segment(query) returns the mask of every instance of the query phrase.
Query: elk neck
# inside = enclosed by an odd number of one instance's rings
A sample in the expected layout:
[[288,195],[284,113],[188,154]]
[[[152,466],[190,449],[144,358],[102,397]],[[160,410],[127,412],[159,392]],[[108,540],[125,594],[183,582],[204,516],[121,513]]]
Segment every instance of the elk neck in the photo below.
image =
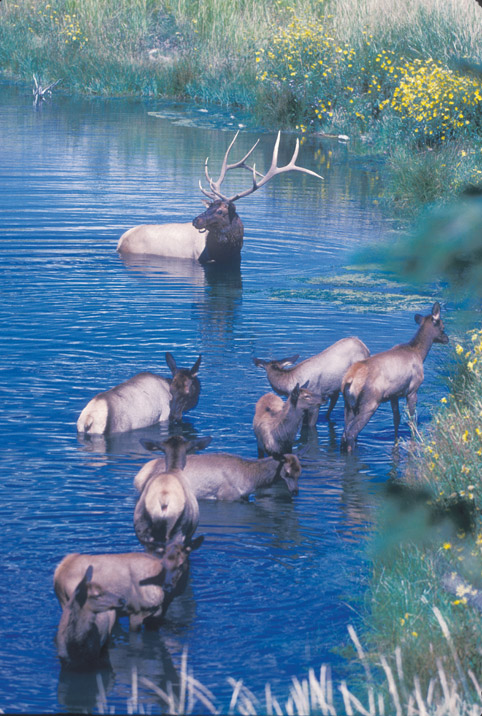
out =
[[423,362],[428,354],[432,346],[434,339],[433,331],[431,329],[431,317],[428,321],[424,321],[413,337],[407,345],[420,355]]

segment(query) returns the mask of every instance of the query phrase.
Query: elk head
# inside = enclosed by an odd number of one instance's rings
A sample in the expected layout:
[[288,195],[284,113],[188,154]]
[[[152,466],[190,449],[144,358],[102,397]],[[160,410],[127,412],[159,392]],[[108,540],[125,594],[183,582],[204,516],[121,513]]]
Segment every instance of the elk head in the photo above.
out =
[[[265,175],[256,170],[256,165],[250,166],[245,162],[258,145],[259,139],[241,160],[228,165],[228,157],[239,133],[237,132],[226,151],[218,179],[214,181],[208,173],[208,157],[205,162],[205,175],[211,191],[205,190],[200,181],[199,185],[202,192],[210,201],[205,203],[208,209],[193,220],[193,226],[202,232],[207,231],[206,246],[198,260],[202,263],[213,261],[225,264],[239,262],[241,250],[243,243],[244,227],[237,213],[234,202],[251,194],[266,184],[276,175],[290,171],[300,171],[314,176],[321,179],[320,175],[310,170],[297,166],[296,161],[299,150],[299,140],[297,139],[294,153],[289,163],[281,168],[277,166],[278,154],[281,132],[278,133],[274,148],[270,167]],[[250,187],[231,196],[225,196],[221,191],[221,185],[228,171],[237,168],[248,170],[252,175],[252,183]]]

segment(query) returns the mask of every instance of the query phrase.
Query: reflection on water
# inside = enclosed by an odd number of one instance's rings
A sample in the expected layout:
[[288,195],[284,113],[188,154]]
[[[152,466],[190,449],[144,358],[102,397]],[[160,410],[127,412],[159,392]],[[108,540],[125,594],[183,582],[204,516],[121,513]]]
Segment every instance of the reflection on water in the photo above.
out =
[[[314,355],[344,336],[358,335],[374,353],[413,336],[413,313],[396,304],[387,287],[376,288],[383,300],[354,312],[336,300],[329,283],[316,299],[286,297],[295,282],[344,275],[353,249],[384,235],[391,228],[376,205],[379,182],[377,163],[355,159],[346,145],[312,139],[301,146],[299,164],[324,175],[322,184],[300,173],[284,174],[237,206],[246,230],[240,271],[232,273],[186,261],[119,256],[115,251],[119,235],[133,224],[191,220],[202,206],[198,183],[206,159],[221,160],[230,135],[210,124],[195,126],[192,109],[176,108],[167,119],[147,114],[159,107],[123,100],[108,102],[71,100],[56,96],[38,112],[33,112],[29,93],[2,86],[0,193],[2,286],[0,374],[3,405],[0,436],[4,474],[0,487],[3,510],[4,598],[0,605],[0,668],[4,709],[26,711],[93,710],[106,693],[108,705],[124,713],[131,693],[132,669],[165,690],[167,681],[177,682],[183,649],[187,648],[193,674],[215,693],[224,712],[231,696],[226,676],[240,679],[260,696],[268,679],[279,697],[285,696],[291,676],[305,677],[308,669],[330,661],[335,679],[349,677],[349,665],[331,651],[345,641],[347,623],[358,623],[357,602],[362,597],[368,567],[362,553],[380,483],[398,471],[390,408],[381,407],[361,435],[355,456],[340,454],[343,414],[341,398],[328,422],[321,416],[315,430],[303,431],[294,448],[303,464],[299,495],[292,499],[279,484],[246,503],[202,503],[199,531],[206,541],[191,557],[191,577],[186,593],[172,603],[160,632],[129,634],[125,622],[116,627],[110,651],[111,670],[98,675],[72,675],[60,671],[53,638],[61,614],[51,586],[55,565],[69,552],[122,552],[140,549],[131,523],[136,499],[133,477],[151,456],[139,440],[158,441],[177,430],[187,437],[213,435],[209,449],[256,457],[252,420],[257,399],[270,388],[265,375],[253,366],[253,356]],[[164,352],[172,351],[179,365],[189,365],[202,353],[200,404],[178,425],[162,424],[120,436],[78,438],[74,423],[89,398],[145,369],[168,376]],[[425,381],[419,396],[419,419],[424,424],[442,391],[447,354],[435,347],[427,359]],[[270,165],[273,135],[261,133],[257,166]],[[139,696],[145,709],[161,710],[159,697],[140,686]],[[280,165],[291,159],[295,137],[285,134],[280,147]],[[253,144],[253,133],[246,131],[237,140],[240,156]],[[228,177],[226,193],[235,192],[237,177]]]

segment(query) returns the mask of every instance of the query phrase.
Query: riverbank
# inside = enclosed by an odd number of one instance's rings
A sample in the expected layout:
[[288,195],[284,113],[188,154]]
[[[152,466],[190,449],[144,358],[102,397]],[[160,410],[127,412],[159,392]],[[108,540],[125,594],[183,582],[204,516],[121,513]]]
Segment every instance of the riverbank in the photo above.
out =
[[[397,653],[388,663],[396,674],[398,662],[404,665],[405,684],[419,683],[424,695],[442,668],[448,677],[447,684],[454,683],[461,700],[480,701],[482,693],[477,685],[482,671],[481,639],[482,583],[481,577],[482,533],[480,476],[482,471],[482,329],[469,332],[454,348],[458,361],[457,371],[449,383],[449,391],[434,414],[430,426],[420,433],[415,430],[413,442],[408,447],[409,457],[403,480],[388,485],[386,509],[380,510],[377,536],[374,542],[374,567],[367,607],[370,614],[366,638],[378,654]],[[447,629],[442,629],[434,606],[439,610]],[[437,699],[443,695],[439,684]]]
[[479,78],[459,64],[477,64],[482,36],[481,10],[473,0],[450,0],[442,5],[435,0],[419,0],[408,9],[398,3],[376,0],[363,4],[356,1],[305,0],[266,2],[250,0],[234,4],[224,0],[209,0],[205,2],[134,0],[107,1],[83,0],[4,0],[0,7],[0,59],[4,77],[31,83],[33,73],[45,84],[60,80],[57,91],[89,95],[158,97],[243,108],[262,126],[310,132],[348,135],[356,151],[381,152],[388,156],[391,175],[386,197],[402,210],[443,198],[466,184],[478,181],[482,170],[481,146],[479,136],[482,100]]

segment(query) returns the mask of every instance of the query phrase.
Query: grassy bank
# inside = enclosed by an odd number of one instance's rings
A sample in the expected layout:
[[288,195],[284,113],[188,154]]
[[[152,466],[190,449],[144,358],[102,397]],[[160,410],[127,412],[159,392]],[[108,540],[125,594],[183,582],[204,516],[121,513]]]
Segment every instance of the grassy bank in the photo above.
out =
[[[377,652],[387,653],[399,648],[408,682],[418,679],[423,691],[442,666],[449,678],[457,683],[459,694],[482,700],[482,694],[474,692],[474,685],[466,674],[482,674],[482,512],[482,490],[480,482],[482,471],[482,329],[472,332],[457,344],[455,350],[459,365],[447,396],[443,398],[430,426],[423,434],[416,434],[409,448],[409,458],[404,480],[389,489],[388,509],[382,514],[378,542],[375,546],[374,571],[369,601],[370,619],[370,638]],[[449,642],[441,629],[434,612],[434,606],[439,609],[450,634]]]
[[[45,83],[62,80],[56,91],[109,96],[127,95],[183,99],[241,107],[251,113],[259,123],[269,127],[296,128],[301,132],[347,134],[358,148],[362,145],[389,153],[392,171],[390,198],[404,207],[435,199],[478,177],[482,168],[479,140],[482,99],[479,78],[462,70],[458,62],[477,63],[482,36],[482,11],[474,0],[414,0],[409,7],[392,0],[212,0],[30,0],[4,0],[0,5],[0,65],[4,77],[31,83],[34,73]],[[409,160],[416,148],[417,162]]]

